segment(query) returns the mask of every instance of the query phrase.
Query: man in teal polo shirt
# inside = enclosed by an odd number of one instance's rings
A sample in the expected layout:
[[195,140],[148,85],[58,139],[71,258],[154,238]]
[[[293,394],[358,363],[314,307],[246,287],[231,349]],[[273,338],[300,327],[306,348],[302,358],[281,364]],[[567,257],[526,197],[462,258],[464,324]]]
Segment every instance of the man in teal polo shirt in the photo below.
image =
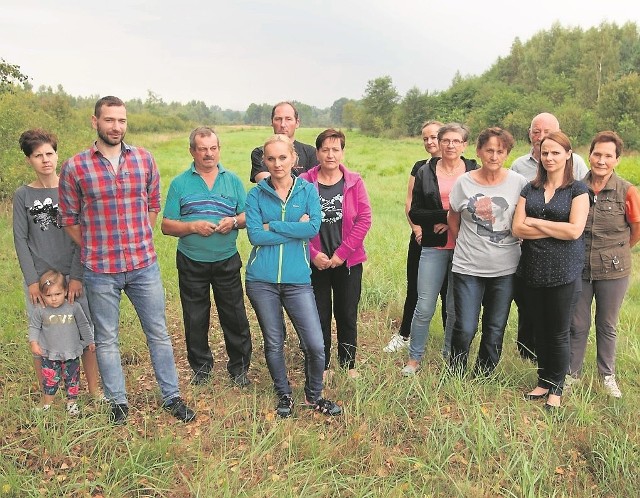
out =
[[228,356],[227,370],[234,384],[243,387],[251,384],[246,374],[250,363],[252,348],[250,332],[244,304],[244,295],[240,275],[241,261],[236,245],[238,230],[245,227],[245,190],[239,178],[220,164],[220,142],[212,128],[200,126],[191,132],[189,149],[193,159],[191,166],[170,183],[161,228],[164,234],[178,237],[176,261],[183,314],[188,360],[194,374],[191,383],[200,385],[208,380],[213,368],[213,358],[208,339],[211,306],[210,286],[213,293]]

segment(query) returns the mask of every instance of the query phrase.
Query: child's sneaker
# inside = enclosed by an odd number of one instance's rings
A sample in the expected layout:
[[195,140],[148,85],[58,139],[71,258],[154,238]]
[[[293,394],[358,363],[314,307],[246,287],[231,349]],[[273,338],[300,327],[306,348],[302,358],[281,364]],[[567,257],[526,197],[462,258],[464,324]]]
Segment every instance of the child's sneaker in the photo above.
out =
[[79,415],[80,411],[78,406],[76,402],[72,402],[68,402],[66,408],[68,415],[72,416],[76,416]]
[[293,398],[289,395],[285,394],[285,395],[280,396],[276,409],[276,413],[279,417],[283,418],[287,418],[292,415],[293,403]]
[[337,416],[342,414],[342,408],[334,402],[327,399],[322,398],[318,398],[314,403],[310,402],[306,399],[306,405],[310,408],[323,414],[329,416]]
[[622,394],[619,388],[615,379],[615,375],[611,374],[613,375],[604,376],[603,382],[605,391],[611,396],[615,398],[621,398]]

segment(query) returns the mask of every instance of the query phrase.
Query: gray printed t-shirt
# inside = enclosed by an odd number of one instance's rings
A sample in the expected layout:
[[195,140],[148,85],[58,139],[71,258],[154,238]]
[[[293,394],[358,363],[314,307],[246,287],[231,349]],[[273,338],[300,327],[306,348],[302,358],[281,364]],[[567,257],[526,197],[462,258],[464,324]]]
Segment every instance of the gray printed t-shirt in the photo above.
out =
[[522,189],[527,183],[526,179],[520,174],[507,170],[507,176],[501,184],[489,186],[480,184],[472,179],[469,172],[458,178],[450,194],[450,209],[461,213],[460,227],[453,258],[452,272],[483,277],[495,277],[513,274],[517,268],[520,256],[520,247],[519,240],[511,234],[512,219]]
[[84,347],[94,343],[94,336],[86,316],[79,303],[69,304],[66,300],[60,307],[56,308],[36,306],[30,317],[29,330],[29,341],[37,341],[43,353],[43,357],[53,360],[58,360],[62,361],[79,357],[83,351]]

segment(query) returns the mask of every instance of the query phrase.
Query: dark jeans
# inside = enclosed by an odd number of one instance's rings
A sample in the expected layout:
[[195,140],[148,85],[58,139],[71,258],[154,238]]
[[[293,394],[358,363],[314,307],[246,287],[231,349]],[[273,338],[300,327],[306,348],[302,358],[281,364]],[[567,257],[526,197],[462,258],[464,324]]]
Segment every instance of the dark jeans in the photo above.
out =
[[[515,276],[514,299],[518,309],[517,346],[521,358],[536,362],[535,339],[531,324],[531,317],[528,316],[524,296],[526,286],[522,278]],[[538,311],[534,307],[534,313]]]
[[216,262],[197,262],[177,251],[176,260],[179,279],[180,296],[182,305],[188,361],[194,372],[210,372],[213,367],[213,358],[208,339],[211,306],[210,287],[213,291],[214,298],[229,360],[227,366],[228,373],[234,377],[248,370],[251,358],[252,346],[249,325],[244,304],[244,296],[240,274],[242,263],[238,253],[228,259]]
[[332,315],[335,316],[338,347],[338,360],[341,367],[351,369],[355,367],[355,361],[357,342],[357,323],[358,309],[361,293],[361,287],[363,268],[361,263],[348,268],[344,264],[338,267],[324,270],[319,270],[312,265],[311,279],[324,339],[325,361],[325,370],[329,368],[331,353],[331,335]]
[[483,309],[481,339],[478,355],[474,369],[475,373],[488,376],[495,368],[501,355],[504,332],[507,322],[513,295],[514,274],[496,277],[481,277],[462,274],[453,272],[453,291],[456,317],[453,329],[452,348],[450,358],[450,367],[454,372],[461,373],[466,369],[470,346],[478,327],[481,305]]
[[[408,247],[406,266],[406,271],[407,291],[404,304],[401,326],[400,325],[399,334],[406,339],[410,336],[411,324],[418,298],[417,285],[418,270],[422,248],[416,241],[414,233],[412,231]],[[443,331],[446,327],[447,314],[446,310],[447,278],[445,280],[440,291],[441,303],[441,312]]]
[[570,354],[570,327],[574,309],[580,294],[582,281],[579,277],[573,282],[561,286],[536,288],[526,286],[524,294],[525,305],[530,311],[531,325],[535,335],[535,340],[537,347],[538,371],[538,386],[548,390],[551,394],[562,395],[565,376],[569,370]]
[[321,397],[323,385],[323,373],[325,361],[322,333],[313,291],[311,285],[280,284],[252,281],[247,281],[246,285],[247,295],[256,313],[263,336],[265,357],[274,385],[277,396],[292,395],[292,390],[288,380],[284,354],[283,307],[286,311],[300,340],[300,346],[304,354],[305,394],[307,400],[313,402]]

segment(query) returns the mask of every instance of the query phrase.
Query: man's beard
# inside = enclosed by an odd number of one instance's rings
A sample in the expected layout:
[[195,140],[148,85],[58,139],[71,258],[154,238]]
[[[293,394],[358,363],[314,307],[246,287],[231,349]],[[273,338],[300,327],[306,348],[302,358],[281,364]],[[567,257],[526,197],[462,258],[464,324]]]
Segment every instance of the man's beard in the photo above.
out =
[[121,144],[124,138],[125,134],[124,133],[118,138],[120,139],[113,139],[111,138],[99,128],[97,130],[98,137],[105,143],[109,145],[113,146]]

